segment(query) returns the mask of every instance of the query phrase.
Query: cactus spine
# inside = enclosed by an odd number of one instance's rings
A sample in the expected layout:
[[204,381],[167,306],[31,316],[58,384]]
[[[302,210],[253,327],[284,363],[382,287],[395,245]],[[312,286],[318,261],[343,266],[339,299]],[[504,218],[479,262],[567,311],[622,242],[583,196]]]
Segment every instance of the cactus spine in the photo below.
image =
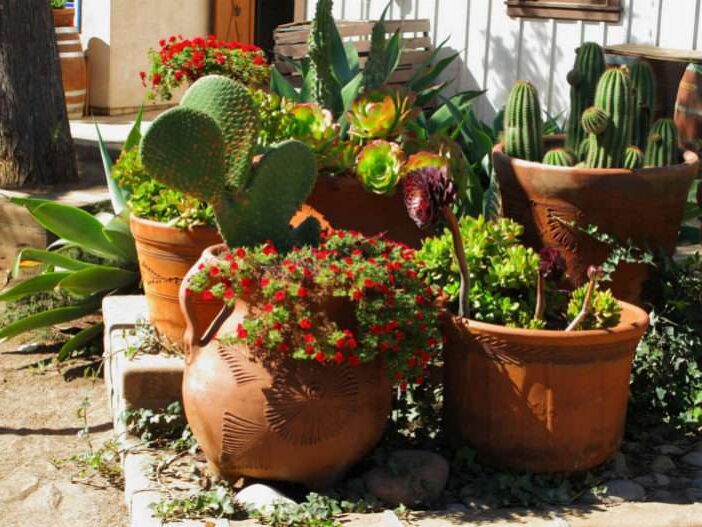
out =
[[656,121],[653,125],[649,134],[645,153],[644,166],[649,167],[656,167],[672,165],[678,163],[680,159],[680,151],[678,147],[678,133],[676,128],[672,119],[664,118]]
[[568,74],[567,79],[570,85],[570,112],[566,126],[566,136],[565,147],[573,153],[578,153],[581,144],[585,137],[585,133],[582,128],[581,121],[583,112],[593,104],[598,80],[605,69],[604,55],[600,46],[592,42],[586,42],[578,48],[573,69]]
[[564,148],[554,148],[545,153],[542,163],[548,165],[566,167],[573,167],[577,162],[577,160],[571,152]]
[[504,125],[504,132],[505,152],[508,156],[520,158],[526,160],[540,162],[543,157],[543,126],[539,101],[538,92],[534,85],[527,81],[517,81],[511,91],[505,108]]
[[314,220],[306,221],[293,231],[289,226],[290,219],[311,191],[316,178],[315,156],[302,142],[286,141],[268,151],[252,170],[252,156],[259,128],[259,124],[253,100],[243,85],[226,77],[212,75],[201,78],[189,88],[180,105],[161,114],[142,138],[140,152],[145,169],[158,181],[182,192],[206,201],[213,207],[221,235],[230,247],[254,245],[269,240],[283,251],[295,244],[315,243],[319,233],[319,224]]
[[631,170],[635,170],[643,166],[644,158],[644,154],[641,149],[634,145],[628,147],[625,153],[624,164],[624,168]]
[[595,99],[594,106],[585,111],[582,118],[583,128],[588,135],[589,141],[585,165],[590,168],[619,168],[623,167],[626,148],[631,144],[633,117],[633,98],[630,79],[626,68],[614,68],[606,71],[598,82]]
[[341,111],[341,102],[339,98],[339,86],[334,77],[331,58],[331,35],[332,27],[335,23],[332,14],[333,0],[318,0],[316,5],[315,16],[312,22],[308,42],[308,54],[310,58],[310,73],[312,80],[313,96],[317,103],[337,114]]
[[645,148],[650,127],[652,114],[655,102],[655,80],[651,66],[646,62],[638,61],[631,66],[630,71],[631,80],[634,97],[634,103],[635,109],[634,118],[632,143],[641,149]]

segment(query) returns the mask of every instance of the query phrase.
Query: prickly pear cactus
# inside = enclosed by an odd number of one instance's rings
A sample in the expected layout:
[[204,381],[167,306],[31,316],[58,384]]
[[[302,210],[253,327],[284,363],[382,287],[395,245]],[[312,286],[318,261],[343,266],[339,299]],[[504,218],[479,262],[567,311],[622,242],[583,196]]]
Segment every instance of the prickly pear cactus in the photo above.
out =
[[312,21],[310,33],[308,40],[308,54],[310,58],[310,72],[312,79],[313,96],[316,102],[325,108],[329,109],[336,113],[340,112],[341,102],[339,98],[339,88],[338,83],[334,77],[331,59],[331,28],[335,24],[332,14],[333,0],[317,0],[315,15]]
[[543,155],[543,125],[537,88],[528,81],[517,81],[511,91],[505,108],[504,123],[504,133],[505,153],[509,156],[531,161],[541,162]]
[[631,170],[635,170],[643,166],[644,158],[644,154],[642,150],[633,144],[632,146],[628,147],[625,153],[624,164],[624,168]]
[[594,106],[584,112],[582,118],[582,125],[588,136],[588,145],[585,165],[590,168],[620,168],[624,166],[624,160],[626,149],[631,143],[634,103],[628,71],[624,68],[612,68],[605,72],[598,83]]
[[283,251],[295,244],[315,243],[320,225],[314,219],[291,231],[289,220],[311,192],[316,178],[315,160],[311,151],[300,141],[286,141],[272,148],[254,168],[251,159],[257,136],[258,126],[253,101],[243,85],[226,77],[208,75],[194,83],[185,95],[180,106],[170,109],[157,118],[142,139],[140,149],[143,164],[153,178],[168,186],[206,201],[212,205],[221,235],[230,247],[252,245],[269,240]]
[[676,164],[680,162],[680,150],[678,147],[678,133],[676,128],[672,119],[664,118],[656,121],[652,126],[649,134],[645,153],[644,162],[644,167],[658,167]]
[[576,57],[573,69],[569,73],[567,79],[570,85],[570,112],[566,126],[566,138],[565,147],[572,152],[578,152],[579,147],[586,135],[581,125],[582,113],[593,104],[598,80],[605,69],[605,61],[602,49],[598,44],[591,42],[585,42],[576,50]]
[[542,163],[548,165],[566,167],[572,167],[577,163],[577,159],[571,152],[564,148],[555,148],[548,151],[544,156]]
[[651,119],[655,102],[655,79],[651,66],[646,62],[638,61],[630,66],[630,73],[634,98],[634,104],[635,110],[633,128],[633,136],[632,140],[633,144],[641,149],[645,148],[651,123]]

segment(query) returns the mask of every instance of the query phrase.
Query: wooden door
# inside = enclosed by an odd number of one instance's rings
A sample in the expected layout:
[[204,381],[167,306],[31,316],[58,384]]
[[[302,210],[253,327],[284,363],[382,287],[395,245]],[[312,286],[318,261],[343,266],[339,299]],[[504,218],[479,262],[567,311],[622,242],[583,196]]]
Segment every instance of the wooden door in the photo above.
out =
[[248,44],[253,44],[254,40],[255,0],[213,0],[213,32],[219,40],[232,41],[232,40]]

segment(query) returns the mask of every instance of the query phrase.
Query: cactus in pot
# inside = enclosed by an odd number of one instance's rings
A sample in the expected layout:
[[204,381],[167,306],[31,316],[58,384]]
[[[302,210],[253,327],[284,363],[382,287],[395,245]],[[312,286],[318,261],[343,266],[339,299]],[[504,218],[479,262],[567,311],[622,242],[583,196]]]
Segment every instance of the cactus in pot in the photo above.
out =
[[571,167],[576,165],[577,161],[576,157],[568,150],[564,148],[553,148],[547,152],[544,156],[542,163],[548,165],[567,167]]
[[677,164],[680,160],[680,151],[678,147],[678,134],[677,129],[672,119],[667,118],[663,118],[658,120],[652,125],[647,142],[643,165],[647,167],[657,167]]
[[588,145],[585,166],[589,168],[619,168],[623,166],[626,149],[631,145],[634,105],[634,100],[631,88],[631,82],[626,68],[612,68],[605,72],[598,83],[594,106],[589,108],[583,113],[582,122],[583,128],[588,135]]
[[339,99],[340,86],[334,76],[331,55],[331,37],[332,27],[335,23],[332,13],[333,0],[318,0],[308,39],[308,54],[310,58],[310,71],[312,82],[313,99],[323,107],[329,109],[336,114],[341,110],[342,103]]
[[644,162],[644,154],[642,150],[633,144],[632,146],[628,147],[625,153],[624,162],[623,167],[630,170],[634,170],[642,167]]
[[641,149],[645,148],[651,124],[651,119],[655,103],[655,81],[653,72],[651,66],[646,62],[638,61],[630,66],[630,74],[634,98],[634,115],[632,144]]
[[229,246],[246,246],[269,240],[281,249],[316,242],[320,225],[313,219],[307,220],[296,229],[290,229],[289,221],[311,191],[316,178],[315,159],[309,148],[299,141],[286,141],[270,149],[254,167],[253,154],[259,128],[258,117],[252,99],[244,86],[233,80],[220,76],[207,76],[196,81],[186,93],[180,105],[165,112],[157,118],[141,140],[140,152],[144,166],[154,179],[175,189],[208,202],[213,208],[220,233]]
[[505,108],[504,125],[504,150],[506,155],[530,161],[540,162],[543,157],[543,125],[537,88],[528,81],[517,81],[511,91]]
[[567,80],[570,85],[570,113],[566,125],[566,136],[565,147],[573,153],[580,153],[580,146],[585,138],[585,132],[582,128],[581,119],[584,111],[593,104],[598,81],[605,69],[605,61],[603,51],[598,44],[591,42],[585,42],[577,49],[574,67],[568,74]]

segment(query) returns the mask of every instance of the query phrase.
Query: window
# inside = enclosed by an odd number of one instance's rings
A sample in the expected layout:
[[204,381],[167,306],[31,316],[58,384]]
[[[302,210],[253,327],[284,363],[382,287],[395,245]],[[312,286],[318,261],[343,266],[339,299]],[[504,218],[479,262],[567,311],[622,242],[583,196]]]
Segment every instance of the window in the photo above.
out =
[[594,21],[619,22],[621,14],[621,0],[506,0],[508,15],[515,17],[528,17]]

